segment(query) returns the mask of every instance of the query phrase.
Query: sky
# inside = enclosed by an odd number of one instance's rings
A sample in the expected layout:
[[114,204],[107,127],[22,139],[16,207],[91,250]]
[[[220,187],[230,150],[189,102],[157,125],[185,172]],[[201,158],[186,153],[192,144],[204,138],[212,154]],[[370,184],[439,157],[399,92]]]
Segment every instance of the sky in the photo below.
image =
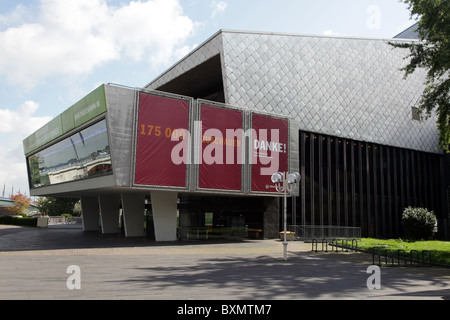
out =
[[26,164],[22,143],[24,139],[103,83],[114,83],[134,87],[143,87],[221,29],[372,38],[391,38],[413,24],[407,6],[399,0],[232,0],[68,0],[1,0],[0,5],[0,196],[20,192],[29,195]]

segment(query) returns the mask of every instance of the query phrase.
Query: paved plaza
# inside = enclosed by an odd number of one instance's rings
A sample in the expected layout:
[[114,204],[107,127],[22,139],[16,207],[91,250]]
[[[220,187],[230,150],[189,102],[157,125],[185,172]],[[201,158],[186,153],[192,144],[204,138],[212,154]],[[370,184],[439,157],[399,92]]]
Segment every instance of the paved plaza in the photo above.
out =
[[[7,226],[0,226],[0,299],[78,299],[199,300],[264,300],[317,299],[450,299],[450,269],[434,267],[381,268],[380,290],[369,290],[367,286],[368,275],[367,270],[371,263],[371,256],[363,253],[311,253],[311,244],[291,241],[288,246],[288,261],[282,260],[282,243],[277,240],[208,241],[167,243],[156,243],[146,239],[129,239],[118,236],[108,236],[95,233],[86,233],[79,229],[42,229]],[[77,274],[80,288],[69,290],[68,279]],[[70,266],[78,266],[78,273],[73,271]]]

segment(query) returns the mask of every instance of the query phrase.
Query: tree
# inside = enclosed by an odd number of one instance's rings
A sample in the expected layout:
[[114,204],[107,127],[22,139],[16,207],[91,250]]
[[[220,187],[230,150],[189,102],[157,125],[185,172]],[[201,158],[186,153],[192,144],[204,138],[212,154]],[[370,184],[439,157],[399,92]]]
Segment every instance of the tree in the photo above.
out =
[[410,53],[406,58],[410,59],[409,64],[402,69],[405,73],[405,79],[418,68],[423,68],[427,69],[426,87],[419,103],[419,114],[425,118],[429,118],[434,108],[438,118],[437,125],[439,136],[439,147],[449,153],[450,133],[450,47],[450,0],[399,0],[406,3],[411,13],[411,18],[418,20],[418,32],[420,42],[404,43],[389,43],[393,46],[399,48],[410,48]]
[[11,196],[11,198],[10,199],[14,201],[14,205],[10,207],[7,208],[7,210],[16,214],[17,215],[21,215],[25,214],[25,212],[26,208],[30,207],[31,200],[32,199],[20,193],[19,194]]
[[63,214],[69,214],[73,215],[73,211],[75,203],[79,201],[81,199],[73,198],[56,198],[50,215],[59,216]]
[[82,214],[82,209],[81,202],[80,200],[75,203],[72,212],[73,210],[73,215],[76,216],[81,216]]
[[43,215],[56,216],[60,216],[63,214],[74,214],[74,205],[80,200],[75,198],[62,198],[44,197],[40,197],[37,202],[37,206]]
[[419,208],[407,207],[404,211],[402,217],[402,224],[405,230],[405,234],[407,239],[412,240],[427,240],[431,238],[433,234],[437,232],[437,220],[435,214],[431,212],[424,208]]
[[39,197],[37,201],[36,202],[37,207],[43,216],[47,216],[50,210],[51,210],[54,205],[55,199],[51,197]]

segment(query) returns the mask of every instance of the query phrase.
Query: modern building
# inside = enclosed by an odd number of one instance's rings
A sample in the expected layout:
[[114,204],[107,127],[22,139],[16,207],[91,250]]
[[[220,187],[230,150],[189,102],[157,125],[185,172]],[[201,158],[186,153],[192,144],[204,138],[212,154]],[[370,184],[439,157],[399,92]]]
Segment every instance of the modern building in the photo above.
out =
[[100,230],[104,233],[118,233],[120,211],[126,236],[144,236],[144,209],[152,212],[156,241],[167,241],[200,237],[261,235],[266,238],[277,238],[280,230],[280,199],[269,176],[278,171],[300,172],[302,179],[289,201],[289,224],[300,226],[360,228],[362,236],[395,237],[402,235],[401,214],[406,206],[422,206],[436,211],[440,236],[448,237],[448,221],[446,168],[443,154],[437,150],[436,116],[426,119],[417,118],[416,107],[424,88],[425,72],[418,71],[405,80],[401,71],[407,51],[389,46],[388,41],[407,41],[400,39],[370,39],[230,31],[221,30],[168,70],[143,88],[132,88],[111,84],[103,85],[25,140],[24,146],[28,166],[31,196],[81,197],[85,230]]

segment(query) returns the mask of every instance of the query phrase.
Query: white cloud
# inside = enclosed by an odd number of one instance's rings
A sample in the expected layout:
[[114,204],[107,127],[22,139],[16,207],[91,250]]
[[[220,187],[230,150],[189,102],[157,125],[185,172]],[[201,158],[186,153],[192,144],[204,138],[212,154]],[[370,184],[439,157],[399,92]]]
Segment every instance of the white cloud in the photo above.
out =
[[13,186],[16,194],[19,190],[23,193],[28,192],[26,163],[22,145],[22,141],[32,133],[50,121],[52,117],[40,117],[34,116],[40,105],[33,101],[26,101],[16,110],[0,109],[0,182],[2,189],[5,182],[8,188],[7,193],[9,194]]
[[222,1],[214,1],[211,5],[211,9],[213,10],[211,14],[211,18],[214,18],[219,14],[225,11],[228,6],[228,5],[226,2]]
[[330,36],[336,36],[340,34],[333,31],[334,30],[328,29],[330,30],[325,30],[323,33],[323,35]]
[[95,67],[124,57],[138,61],[147,61],[153,64],[167,64],[185,46],[184,41],[194,33],[195,24],[189,17],[185,16],[178,0],[162,0],[132,1],[119,7],[109,6],[107,0],[40,0],[39,10],[35,17],[31,18],[26,7],[20,6],[8,15],[0,15],[0,28],[2,23],[8,27],[0,33],[0,73],[6,76],[10,82],[17,83],[29,88],[34,86],[47,77],[52,76],[89,74]]

